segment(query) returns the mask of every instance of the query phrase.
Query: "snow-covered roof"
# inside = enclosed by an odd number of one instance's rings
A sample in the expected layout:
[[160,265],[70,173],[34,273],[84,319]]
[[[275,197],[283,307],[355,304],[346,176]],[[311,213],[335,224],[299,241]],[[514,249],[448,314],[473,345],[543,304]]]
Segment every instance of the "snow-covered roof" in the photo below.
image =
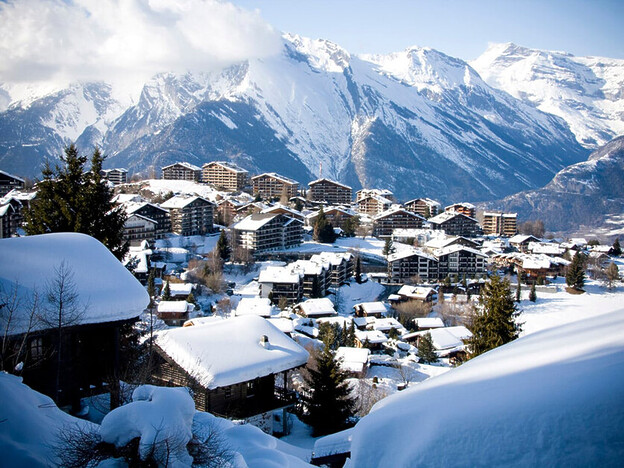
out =
[[376,301],[374,302],[367,302],[356,304],[355,303],[354,307],[361,307],[363,311],[369,315],[378,314],[385,314],[387,311],[386,307],[382,302]]
[[384,343],[388,341],[388,339],[384,333],[378,330],[374,330],[366,331],[356,330],[355,333],[356,338],[362,343],[364,343],[367,341],[372,344],[379,344]]
[[[209,389],[227,386],[295,368],[304,365],[309,357],[308,352],[265,319],[254,315],[246,315],[195,327],[185,327],[157,332],[156,344],[179,365],[197,379],[201,385]],[[268,338],[267,344],[262,343],[263,336]]]
[[530,235],[517,234],[509,238],[509,243],[512,244],[520,244],[528,242],[529,241],[538,242],[541,240],[534,236]]
[[335,358],[341,360],[340,367],[344,370],[352,372],[362,372],[368,362],[370,351],[368,348],[340,347],[336,350]]
[[299,283],[302,274],[295,272],[289,267],[269,266],[260,272],[258,279],[258,283]]
[[313,298],[300,303],[296,306],[301,309],[305,316],[310,317],[321,315],[332,315],[336,314],[332,301],[328,298]]
[[172,209],[181,209],[199,199],[211,204],[213,203],[204,198],[197,196],[190,196],[192,197],[184,196],[174,196],[161,204],[161,208]]
[[252,298],[244,297],[239,301],[234,315],[240,316],[243,315],[255,315],[263,317],[270,317],[274,309],[269,298],[251,297]]
[[405,296],[409,298],[414,299],[425,300],[431,293],[435,294],[436,292],[433,288],[427,287],[412,286],[408,285],[404,285],[398,290],[397,294],[401,296]]
[[193,304],[189,303],[185,301],[160,301],[157,308],[158,313],[184,313],[188,312],[194,308]]
[[436,206],[440,207],[441,205],[440,203],[432,199],[428,198],[418,198],[407,201],[403,204],[406,205],[414,203],[420,201],[424,202],[426,205],[431,206]]
[[15,179],[24,183],[24,180],[21,178],[17,176],[11,174],[2,170],[0,170],[0,174],[1,174],[8,177]]
[[420,318],[415,318],[414,321],[416,325],[420,328],[443,328],[444,324],[441,318],[437,317],[422,317]]
[[176,283],[168,282],[171,294],[171,295],[178,296],[188,296],[192,291],[195,285],[191,283]]
[[326,262],[333,266],[339,266],[342,262],[352,260],[353,254],[349,252],[326,252],[328,251],[313,255],[310,259],[310,261],[319,263],[324,263]]
[[351,187],[346,185],[333,180],[332,180],[325,178],[322,178],[315,180],[308,183],[309,187],[310,186],[317,184],[321,182],[328,182],[335,185],[351,190],[353,188]]
[[445,207],[445,210],[451,210],[455,208],[456,207],[461,207],[469,209],[473,209],[477,208],[472,204],[468,202],[461,202],[459,203],[455,203],[451,205]]
[[173,167],[177,165],[182,166],[188,169],[195,171],[201,171],[201,168],[190,163],[186,162],[177,162],[172,164],[162,167],[162,171],[163,170]]
[[268,223],[276,217],[281,215],[274,213],[256,213],[248,216],[231,227],[233,229],[245,231],[255,231],[259,229]]
[[460,460],[462,466],[525,466],[620,466],[623,450],[605,446],[605,441],[624,441],[624,413],[622,409],[622,389],[624,385],[624,310],[601,315],[597,309],[592,317],[527,335],[475,358],[448,372],[420,383],[407,392],[399,392],[377,403],[372,411],[358,422],[353,431],[350,466],[441,466]]
[[[59,276],[55,273],[63,266],[68,271],[77,293],[79,306],[86,308],[75,321],[82,324],[98,323],[131,319],[139,316],[149,303],[149,297],[146,290],[134,277],[110,252],[105,246],[95,239],[87,235],[75,233],[55,233],[50,234],[13,238],[0,239],[0,287],[9,292],[17,285],[21,305],[18,318],[11,327],[11,333],[23,333],[28,313],[27,303],[37,291],[41,300],[45,295],[46,285]],[[47,327],[40,323],[37,328],[42,329]]]
[[423,222],[427,221],[424,217],[416,213],[409,211],[406,209],[399,206],[395,206],[390,209],[383,212],[373,217],[373,220],[376,221],[393,215],[398,213],[402,213],[412,217],[420,219]]
[[336,454],[341,454],[350,452],[353,427],[343,431],[332,434],[316,439],[313,450],[313,458],[321,458]]
[[401,333],[404,328],[397,319],[390,317],[385,318],[379,318],[374,321],[372,325],[374,330],[378,330],[384,332],[389,331],[393,328]]
[[234,172],[241,173],[248,173],[248,171],[244,169],[243,169],[234,163],[227,161],[214,161],[206,163],[201,167],[204,168],[211,165],[219,165],[224,167]]
[[299,218],[303,219],[304,217],[301,212],[283,205],[278,203],[268,207],[262,210],[261,213],[274,213],[280,211],[286,212],[293,217]]
[[270,177],[278,180],[285,183],[290,184],[298,184],[298,182],[294,180],[276,173],[274,172],[270,172],[272,173],[265,173],[257,175],[251,178],[251,180],[254,180],[263,177]]
[[476,223],[478,223],[477,220],[462,213],[453,211],[445,211],[433,217],[428,219],[428,223],[441,224],[452,219],[456,217],[463,217]]
[[478,256],[487,258],[488,256],[484,253],[478,250],[458,244],[454,244],[442,248],[435,251],[434,253],[439,259],[439,257],[462,251],[468,252]]
[[561,255],[565,253],[565,249],[556,243],[550,242],[529,242],[529,243],[526,249],[535,254],[557,255]]
[[422,250],[414,247],[404,248],[396,252],[392,253],[388,255],[388,262],[392,262],[406,258],[410,257],[415,256],[426,258],[432,260],[437,260],[431,255],[426,253]]

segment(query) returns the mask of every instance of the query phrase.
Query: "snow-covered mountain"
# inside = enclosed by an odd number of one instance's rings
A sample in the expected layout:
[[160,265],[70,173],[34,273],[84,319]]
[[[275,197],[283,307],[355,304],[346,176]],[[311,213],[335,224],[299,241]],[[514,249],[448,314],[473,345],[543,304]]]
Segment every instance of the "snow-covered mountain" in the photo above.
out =
[[541,219],[545,221],[547,230],[571,233],[585,230],[608,236],[622,235],[622,223],[621,216],[624,211],[624,136],[615,139],[592,153],[587,160],[562,169],[545,187],[537,190],[521,192],[507,197],[500,201],[487,203],[487,207],[518,212],[523,219]]
[[[136,104],[122,109],[104,84],[77,86],[22,105],[16,102],[0,115],[0,168],[19,174],[36,177],[40,159],[60,155],[63,145],[75,139],[83,149],[99,143],[109,157],[107,166],[127,167],[132,171],[157,172],[163,166],[181,159],[198,165],[211,160],[229,159],[252,171],[277,171],[305,183],[321,174],[357,187],[366,186],[392,189],[401,198],[425,195],[448,201],[462,199],[481,200],[498,198],[513,193],[542,186],[560,169],[585,159],[588,151],[576,142],[564,121],[487,85],[467,63],[428,48],[414,48],[383,56],[353,56],[332,42],[285,35],[281,53],[268,58],[246,61],[216,73],[178,75],[164,72],[146,84]],[[99,90],[97,94],[86,92],[91,85]]]
[[563,118],[567,123],[579,142],[586,147],[595,148],[618,136],[624,135],[624,60],[598,57],[577,57],[567,53],[537,50],[521,47],[511,43],[491,45],[478,59],[470,63],[487,83],[531,104],[541,110]]

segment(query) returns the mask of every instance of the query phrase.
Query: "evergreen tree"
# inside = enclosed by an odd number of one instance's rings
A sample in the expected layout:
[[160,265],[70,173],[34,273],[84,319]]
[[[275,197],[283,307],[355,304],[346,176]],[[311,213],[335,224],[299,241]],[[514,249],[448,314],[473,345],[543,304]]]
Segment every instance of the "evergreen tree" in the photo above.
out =
[[423,363],[428,364],[438,362],[439,359],[434,347],[432,339],[430,333],[426,333],[419,339],[417,347],[417,354],[420,359]]
[[166,282],[165,285],[162,296],[162,300],[167,301],[171,300],[171,294],[169,282]]
[[196,300],[192,292],[187,296],[186,301],[187,302],[196,305]]
[[90,235],[104,244],[118,259],[122,259],[128,251],[128,245],[123,239],[123,229],[127,216],[123,208],[115,206],[112,201],[113,193],[100,175],[104,158],[97,147],[91,158],[91,167],[88,172],[85,168],[87,157],[79,155],[76,147],[73,144],[65,149],[65,155],[61,157],[62,164],[52,169],[47,162],[42,172],[43,178],[37,185],[37,196],[31,203],[31,207],[24,210],[24,229],[28,235],[56,232],[78,232]]
[[348,376],[341,368],[327,342],[322,351],[314,351],[312,363],[308,365],[304,379],[307,389],[303,398],[306,409],[302,419],[313,428],[313,436],[320,436],[336,432],[344,429],[348,426],[349,420],[355,413],[355,400],[350,394],[350,389],[346,380]]
[[147,284],[147,290],[150,297],[150,308],[153,304],[153,300],[156,294],[155,283],[155,273],[154,269],[151,269],[148,277]]
[[382,251],[382,255],[383,255],[387,258],[390,254],[394,253],[396,249],[393,245],[393,240],[389,237],[388,236],[385,240],[384,246]]
[[324,212],[323,207],[320,208],[320,209],[314,225],[313,237],[316,242],[325,243],[333,243],[336,239],[336,235],[332,224],[328,221]]
[[355,277],[356,283],[361,284],[362,280],[361,275],[361,262],[359,254],[356,258],[355,273]]
[[521,300],[521,285],[520,278],[518,275],[518,280],[517,282],[515,300],[516,302],[520,302]]
[[219,238],[216,245],[217,252],[219,256],[223,262],[227,261],[230,257],[231,251],[225,230],[222,230]]
[[353,320],[352,320],[346,334],[345,341],[345,346],[350,347],[354,347],[355,345],[355,325]]
[[613,244],[612,249],[612,255],[617,256],[617,257],[621,256],[622,252],[619,240],[617,237]]
[[469,341],[472,358],[485,352],[507,343],[517,338],[522,327],[514,321],[519,314],[517,310],[508,280],[502,279],[497,275],[493,275],[483,288],[479,300],[479,306],[473,319],[472,330],[473,336]]
[[566,284],[570,287],[579,291],[583,289],[584,285],[585,278],[584,267],[584,256],[578,252],[576,252],[568,269],[566,276]]
[[529,296],[529,300],[532,302],[536,302],[537,296],[536,292],[536,288],[535,284],[532,284]]

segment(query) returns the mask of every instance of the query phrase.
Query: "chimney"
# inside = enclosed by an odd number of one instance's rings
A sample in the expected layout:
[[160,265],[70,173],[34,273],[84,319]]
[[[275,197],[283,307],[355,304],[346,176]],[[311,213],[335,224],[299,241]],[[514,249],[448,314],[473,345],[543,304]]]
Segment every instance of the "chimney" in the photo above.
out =
[[264,335],[262,335],[260,341],[260,345],[266,349],[270,349],[270,345],[268,336]]

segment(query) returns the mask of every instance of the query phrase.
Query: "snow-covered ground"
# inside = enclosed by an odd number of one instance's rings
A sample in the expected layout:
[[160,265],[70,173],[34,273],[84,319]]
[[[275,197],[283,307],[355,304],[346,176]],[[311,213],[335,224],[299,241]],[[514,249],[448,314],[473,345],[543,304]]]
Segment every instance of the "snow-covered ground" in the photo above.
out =
[[476,358],[451,371],[383,400],[354,427],[349,467],[400,466],[619,466],[624,452],[624,309],[527,335]]

